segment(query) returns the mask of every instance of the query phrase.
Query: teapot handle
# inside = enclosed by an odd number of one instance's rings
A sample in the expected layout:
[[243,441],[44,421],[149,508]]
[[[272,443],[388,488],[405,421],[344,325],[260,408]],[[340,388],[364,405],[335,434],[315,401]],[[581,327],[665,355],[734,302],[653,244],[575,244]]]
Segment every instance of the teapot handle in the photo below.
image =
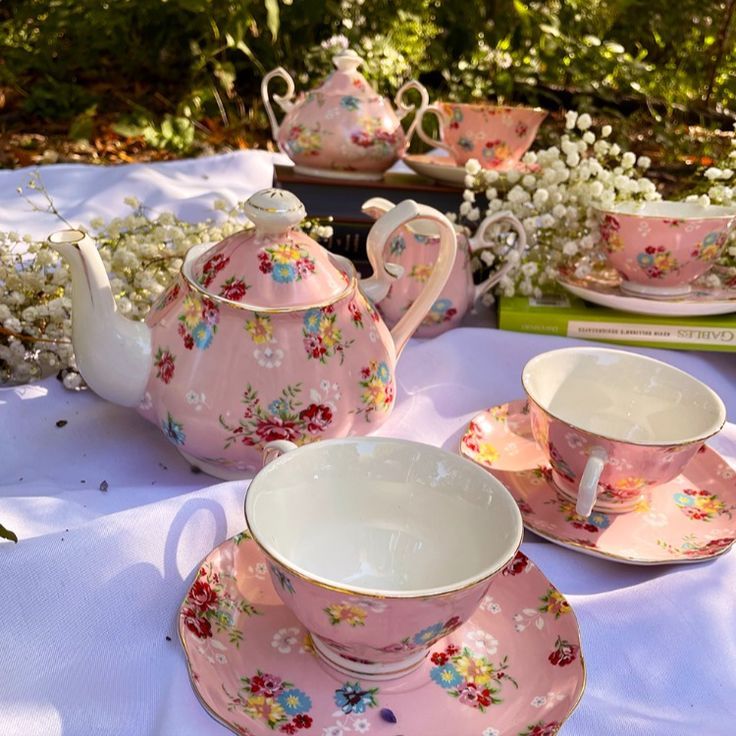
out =
[[[491,225],[504,221],[508,222],[517,235],[516,241],[511,249],[521,255],[527,246],[526,234],[523,225],[510,211],[501,211],[486,217],[480,224],[474,237],[468,239],[472,251],[484,246],[486,232]],[[477,299],[490,288],[495,285],[515,264],[507,259],[503,265],[485,280],[475,286],[475,299]]]
[[[453,154],[451,148],[444,140],[444,129],[449,126],[449,121],[443,110],[435,104],[431,104],[419,109],[416,116],[414,123],[419,138],[432,147],[437,147],[445,150],[449,152],[452,157]],[[435,139],[429,136],[423,129],[422,124],[424,117],[427,113],[432,113],[437,117],[439,124],[440,139]]]
[[385,245],[394,231],[416,219],[430,220],[436,224],[439,230],[440,240],[439,250],[434,267],[423,290],[407,311],[391,331],[396,351],[396,358],[400,355],[408,340],[418,327],[444,288],[454,264],[457,248],[457,240],[455,230],[451,222],[437,210],[426,205],[418,204],[412,200],[405,200],[381,216],[372,227],[367,236],[367,256],[375,274],[367,282],[381,282],[390,284],[396,276],[384,258]]
[[273,94],[274,100],[284,112],[288,113],[292,108],[294,104],[292,100],[295,93],[295,87],[293,79],[283,67],[277,67],[266,74],[261,83],[261,95],[271,127],[274,141],[278,142],[278,137],[279,125],[277,121],[269,99],[268,86],[271,79],[278,77],[282,78],[286,83],[287,88],[285,96]]
[[[429,95],[427,89],[419,82],[415,80],[410,80],[401,87],[396,94],[394,101],[399,119],[402,120],[407,114],[416,111],[414,119],[407,130],[405,138],[408,146],[415,131],[420,114],[429,104]],[[406,104],[403,99],[406,93],[412,89],[417,90],[420,96],[420,103],[418,108],[412,104]]]

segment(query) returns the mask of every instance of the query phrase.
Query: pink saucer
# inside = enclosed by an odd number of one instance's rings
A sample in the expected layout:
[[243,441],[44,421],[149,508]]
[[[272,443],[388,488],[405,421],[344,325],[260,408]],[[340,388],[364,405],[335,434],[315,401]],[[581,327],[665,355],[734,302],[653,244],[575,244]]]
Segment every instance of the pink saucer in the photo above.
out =
[[549,468],[544,455],[533,440],[526,400],[518,400],[486,410],[474,417],[461,441],[460,453],[486,468],[507,487],[517,500],[526,528],[553,542],[591,555],[633,564],[692,563],[712,558],[726,552],[736,539],[736,473],[713,448],[704,447],[677,478],[652,490],[650,501],[643,500],[631,511],[618,514],[595,512],[586,519],[575,514],[574,504],[558,494],[549,476]]
[[576,618],[567,601],[522,552],[496,578],[477,613],[463,626],[436,644],[420,668],[400,680],[364,683],[331,670],[313,653],[309,636],[279,599],[271,584],[263,555],[246,531],[214,549],[202,563],[199,572],[180,609],[179,631],[194,689],[204,708],[217,720],[239,735],[256,736],[278,733],[323,736],[344,736],[367,733],[387,736],[552,736],[575,708],[584,690],[585,673]]

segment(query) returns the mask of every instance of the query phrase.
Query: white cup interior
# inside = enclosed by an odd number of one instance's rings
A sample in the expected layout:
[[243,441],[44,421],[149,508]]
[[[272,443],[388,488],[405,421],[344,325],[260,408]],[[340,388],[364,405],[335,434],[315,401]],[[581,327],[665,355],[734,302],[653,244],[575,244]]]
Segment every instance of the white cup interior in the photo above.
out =
[[728,220],[736,216],[736,208],[714,205],[705,205],[695,202],[673,201],[667,200],[640,201],[631,201],[618,203],[602,212],[618,215],[636,215],[644,217],[680,219],[703,219],[722,218]]
[[609,439],[645,445],[674,445],[706,439],[720,430],[726,419],[725,405],[713,390],[688,374],[665,363],[630,352],[598,348],[568,348],[542,353],[529,361],[523,370],[522,383],[530,398],[551,415],[575,427]]
[[418,597],[459,589],[490,576],[511,559],[522,539],[521,517],[511,494],[486,471],[463,458],[418,442],[378,438],[351,438],[319,442],[282,455],[259,472],[248,489],[245,502],[246,522],[255,539],[273,558],[308,579],[361,594]]

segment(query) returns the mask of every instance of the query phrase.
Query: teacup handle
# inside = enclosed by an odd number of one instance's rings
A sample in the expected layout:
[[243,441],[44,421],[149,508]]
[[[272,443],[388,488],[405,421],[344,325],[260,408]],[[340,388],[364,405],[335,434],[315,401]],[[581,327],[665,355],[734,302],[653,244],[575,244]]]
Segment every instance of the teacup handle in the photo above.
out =
[[373,276],[365,280],[363,289],[378,291],[377,284],[390,284],[400,275],[393,264],[386,263],[384,253],[386,243],[394,231],[416,219],[430,220],[437,226],[440,238],[439,251],[432,271],[421,293],[391,331],[397,358],[401,353],[408,340],[418,327],[444,288],[454,264],[457,248],[457,237],[452,223],[437,210],[425,205],[418,204],[412,200],[404,200],[384,214],[375,222],[368,234],[366,248],[369,261],[373,269]]
[[[486,217],[479,226],[474,237],[469,239],[471,250],[476,250],[485,244],[485,236],[490,226],[500,222],[507,221],[518,236],[511,251],[515,251],[521,255],[525,249],[527,244],[526,234],[522,223],[509,211],[500,211]],[[477,299],[490,288],[494,285],[515,265],[507,259],[502,266],[481,283],[475,286],[475,299]]]
[[[445,150],[453,156],[450,146],[444,140],[444,129],[450,124],[447,116],[441,108],[435,104],[431,104],[419,110],[414,123],[418,135],[423,141],[432,147],[437,147]],[[440,139],[435,139],[426,134],[422,126],[422,122],[426,113],[433,113],[437,118],[439,123]]]
[[[427,89],[419,82],[415,80],[410,80],[403,85],[396,94],[394,101],[396,107],[399,120],[401,120],[408,114],[416,110],[416,114],[405,134],[407,148],[410,143],[418,122],[421,111],[425,109],[429,104],[429,95]],[[417,90],[420,96],[420,103],[418,108],[412,104],[406,104],[403,99],[406,93],[412,89]]]
[[266,74],[261,83],[261,95],[271,127],[274,141],[278,143],[278,137],[279,125],[270,102],[268,90],[268,85],[271,79],[279,77],[283,79],[286,83],[287,87],[285,95],[273,95],[274,100],[284,112],[288,113],[292,109],[294,104],[292,99],[295,93],[295,87],[293,79],[283,67],[277,67]]
[[576,512],[579,516],[587,518],[591,513],[597,497],[599,481],[606,464],[608,457],[607,453],[604,448],[598,446],[591,448],[590,453],[579,484],[576,506]]
[[262,467],[264,467],[283,454],[295,450],[298,446],[293,442],[286,440],[276,440],[274,441],[270,441],[265,444],[262,451]]

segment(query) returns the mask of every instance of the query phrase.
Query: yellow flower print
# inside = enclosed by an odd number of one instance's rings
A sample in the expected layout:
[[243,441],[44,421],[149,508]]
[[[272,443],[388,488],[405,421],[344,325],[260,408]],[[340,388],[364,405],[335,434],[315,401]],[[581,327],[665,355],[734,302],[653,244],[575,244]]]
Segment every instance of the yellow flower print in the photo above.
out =
[[276,245],[268,249],[268,251],[274,263],[285,264],[299,260],[301,256],[301,250],[299,246],[291,243],[285,243]]
[[489,410],[488,413],[492,418],[498,422],[505,422],[508,417],[508,405],[501,405],[503,406],[494,407]]
[[639,490],[643,488],[647,485],[647,481],[645,479],[638,477],[626,477],[615,482],[614,486],[616,490],[626,491],[627,490]]
[[183,321],[187,328],[191,330],[199,324],[202,320],[202,304],[196,296],[190,294],[186,296],[183,305]]
[[427,281],[432,272],[433,267],[429,264],[415,264],[412,268],[410,272],[409,276],[422,283]]
[[479,447],[477,455],[477,459],[482,462],[488,464],[494,463],[499,457],[499,452],[490,442],[479,443]]
[[361,397],[363,403],[376,406],[379,406],[385,402],[385,391],[384,384],[377,378],[372,378],[368,383]]
[[554,614],[555,618],[559,618],[561,615],[569,613],[571,609],[569,604],[558,590],[554,588],[549,588],[546,594],[540,598],[544,605],[540,606],[539,610],[544,613],[550,613]]
[[334,604],[324,609],[330,619],[331,624],[336,625],[344,622],[353,627],[365,625],[366,612],[363,608],[345,603]]
[[702,499],[698,499],[696,505],[706,514],[714,516],[719,515],[725,511],[726,509],[725,503],[712,494],[710,497],[706,497]]
[[323,318],[320,327],[320,332],[324,345],[328,348],[332,348],[340,342],[342,336],[341,331],[335,324],[334,321]]
[[264,344],[270,342],[273,336],[273,329],[271,324],[270,317],[256,314],[253,319],[248,321],[245,326],[254,343],[259,344]]
[[482,658],[475,658],[465,655],[459,657],[455,665],[456,670],[460,673],[467,682],[472,682],[479,686],[488,684],[492,679],[493,673],[493,669],[490,663]]
[[284,709],[275,699],[266,697],[262,695],[252,695],[247,700],[244,707],[246,714],[255,720],[262,720],[272,726],[285,719],[285,713]]
[[698,257],[702,260],[709,261],[715,259],[718,255],[720,251],[720,244],[713,244],[709,245],[703,245],[698,253]]

